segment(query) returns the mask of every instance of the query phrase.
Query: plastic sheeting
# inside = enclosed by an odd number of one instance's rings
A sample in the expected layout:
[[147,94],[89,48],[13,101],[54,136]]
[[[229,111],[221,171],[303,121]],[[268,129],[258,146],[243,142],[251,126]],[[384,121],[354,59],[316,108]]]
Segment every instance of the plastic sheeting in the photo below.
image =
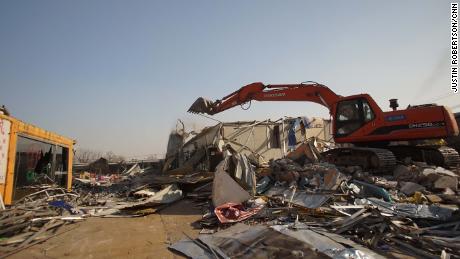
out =
[[260,205],[253,208],[246,208],[241,204],[231,203],[227,203],[217,207],[216,207],[214,211],[217,217],[221,223],[225,223],[238,222],[247,219],[252,216],[258,213],[263,207],[263,205]]

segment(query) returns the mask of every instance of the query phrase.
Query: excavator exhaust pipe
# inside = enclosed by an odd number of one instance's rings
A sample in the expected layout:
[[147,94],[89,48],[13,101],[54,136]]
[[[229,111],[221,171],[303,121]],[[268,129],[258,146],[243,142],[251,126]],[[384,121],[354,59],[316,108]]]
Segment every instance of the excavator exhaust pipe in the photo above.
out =
[[202,97],[199,97],[190,107],[188,110],[188,112],[193,113],[205,113],[210,115],[214,114],[212,112],[213,102],[210,100],[206,99]]

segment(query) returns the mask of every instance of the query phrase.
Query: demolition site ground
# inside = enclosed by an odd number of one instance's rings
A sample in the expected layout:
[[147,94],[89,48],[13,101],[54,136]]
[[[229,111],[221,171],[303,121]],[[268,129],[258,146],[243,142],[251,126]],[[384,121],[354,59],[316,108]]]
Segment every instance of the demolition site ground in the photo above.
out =
[[128,218],[90,218],[86,221],[62,227],[58,232],[58,236],[17,253],[8,258],[106,258],[183,258],[183,256],[167,249],[169,245],[182,239],[185,234],[194,238],[198,237],[199,230],[193,228],[190,224],[201,218],[201,210],[196,208],[190,200],[181,200],[164,209],[156,214],[151,214],[144,217]]

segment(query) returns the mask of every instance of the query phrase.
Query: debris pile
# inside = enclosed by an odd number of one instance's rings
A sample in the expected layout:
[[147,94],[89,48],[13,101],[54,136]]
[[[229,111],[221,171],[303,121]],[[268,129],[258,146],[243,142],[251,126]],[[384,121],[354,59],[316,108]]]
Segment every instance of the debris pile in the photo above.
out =
[[58,232],[59,227],[78,221],[84,220],[88,217],[135,217],[147,215],[155,212],[184,197],[182,189],[193,187],[198,183],[209,183],[213,178],[211,173],[202,172],[185,175],[163,175],[154,169],[140,169],[138,165],[135,165],[123,173],[120,181],[99,183],[95,184],[90,181],[74,181],[73,192],[48,185],[42,185],[42,190],[28,195],[24,197],[5,209],[0,211],[0,248],[2,256],[7,256],[64,232]]
[[186,195],[204,207],[204,217],[198,222],[202,229],[199,239],[186,238],[171,245],[171,249],[192,258],[217,258],[286,257],[381,258],[405,255],[419,257],[444,258],[460,256],[460,233],[458,229],[460,225],[458,186],[459,169],[447,169],[416,162],[400,164],[392,171],[374,175],[357,166],[341,167],[324,162],[310,144],[308,152],[301,152],[304,156],[295,155],[295,161],[288,158],[272,160],[266,165],[256,164],[247,157],[226,146],[223,160],[216,168],[213,183],[202,186]]
[[52,237],[58,235],[57,230],[64,225],[79,221],[84,220],[84,216],[76,209],[76,205],[79,195],[65,190],[61,188],[47,188],[31,194],[24,197],[15,203],[15,205],[0,211],[0,245],[3,256],[11,255],[21,250]]
[[74,188],[81,196],[79,200],[79,209],[88,215],[102,217],[131,217],[142,216],[154,213],[168,205],[183,198],[183,193],[179,186],[182,188],[199,183],[212,181],[212,174],[203,172],[184,175],[165,175],[154,169],[139,169],[133,170],[133,168],[139,168],[135,165],[122,174],[123,178],[121,181],[104,186],[95,186],[88,183],[79,182]]
[[56,229],[63,225],[90,217],[138,217],[156,212],[183,198],[192,199],[203,211],[203,218],[192,224],[202,230],[198,239],[188,237],[171,245],[171,249],[192,258],[308,257],[315,258],[378,258],[408,256],[438,258],[460,257],[460,221],[458,180],[460,169],[437,167],[418,162],[402,161],[394,168],[377,175],[356,166],[341,167],[327,162],[311,142],[306,141],[282,159],[272,159],[265,164],[227,144],[223,146],[222,159],[216,163],[215,169],[211,172],[198,165],[204,163],[193,154],[189,164],[164,172],[151,168],[141,169],[137,164],[123,172],[117,181],[107,181],[102,184],[89,181],[75,181],[73,194],[62,189],[50,188],[27,196],[0,213],[0,246],[6,247],[12,253],[56,235]]

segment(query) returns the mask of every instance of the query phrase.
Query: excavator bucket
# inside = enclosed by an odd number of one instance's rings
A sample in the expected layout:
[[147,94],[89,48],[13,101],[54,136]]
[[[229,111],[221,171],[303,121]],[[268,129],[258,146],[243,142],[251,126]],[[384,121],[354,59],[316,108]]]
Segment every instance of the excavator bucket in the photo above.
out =
[[202,97],[199,97],[191,106],[188,110],[188,112],[193,113],[204,113],[212,115],[212,111],[213,103],[211,100],[206,99]]

